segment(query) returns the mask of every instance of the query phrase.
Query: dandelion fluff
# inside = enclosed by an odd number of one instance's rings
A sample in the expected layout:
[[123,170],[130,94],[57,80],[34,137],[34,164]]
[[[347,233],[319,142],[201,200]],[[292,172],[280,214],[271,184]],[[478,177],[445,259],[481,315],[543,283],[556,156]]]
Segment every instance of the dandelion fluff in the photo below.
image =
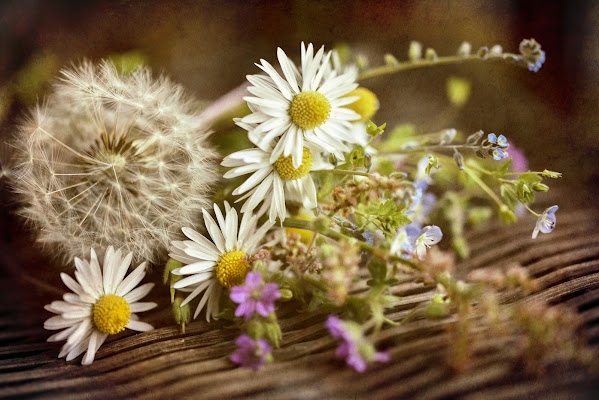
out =
[[13,143],[18,165],[12,177],[14,190],[20,195],[22,206],[20,213],[38,232],[38,241],[46,245],[59,245],[63,248],[62,256],[66,259],[83,256],[89,248],[106,248],[112,245],[133,253],[138,261],[159,262],[165,253],[165,249],[182,227],[196,224],[202,208],[209,205],[210,189],[215,180],[215,152],[207,141],[208,134],[196,112],[193,101],[184,95],[182,88],[163,76],[154,80],[149,69],[140,68],[128,75],[120,75],[112,63],[104,62],[96,67],[88,61],[64,71],[47,101],[33,110],[29,119],[23,123]]

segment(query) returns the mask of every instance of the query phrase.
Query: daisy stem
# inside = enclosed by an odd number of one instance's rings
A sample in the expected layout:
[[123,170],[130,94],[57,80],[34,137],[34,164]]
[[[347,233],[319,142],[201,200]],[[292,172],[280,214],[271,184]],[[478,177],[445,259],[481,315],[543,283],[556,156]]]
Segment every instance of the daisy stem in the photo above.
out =
[[[302,220],[293,218],[286,218],[283,222],[283,226],[290,228],[309,230],[316,232],[335,240],[355,240],[355,238],[345,235],[329,228],[319,220],[313,221]],[[413,261],[404,259],[398,256],[393,255],[382,249],[362,241],[356,241],[361,250],[367,251],[380,258],[387,261],[394,261],[399,262],[408,266],[415,270],[419,271],[423,271],[423,266]]]

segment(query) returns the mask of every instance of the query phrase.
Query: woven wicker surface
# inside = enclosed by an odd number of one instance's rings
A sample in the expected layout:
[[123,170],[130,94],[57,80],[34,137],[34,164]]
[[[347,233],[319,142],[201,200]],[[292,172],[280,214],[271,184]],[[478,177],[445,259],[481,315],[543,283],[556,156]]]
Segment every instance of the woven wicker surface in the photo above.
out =
[[[170,321],[169,307],[162,307],[143,318],[157,327],[155,331],[138,334],[125,332],[110,339],[101,347],[92,366],[80,366],[78,360],[69,363],[56,358],[61,344],[44,342],[50,334],[42,328],[43,321],[50,316],[41,306],[63,294],[63,288],[53,268],[31,248],[30,244],[18,230],[5,232],[9,242],[0,256],[2,267],[0,288],[3,298],[0,309],[0,397],[63,399],[72,398],[98,399],[111,398],[244,398],[279,399],[294,398],[313,399],[434,398],[598,398],[597,376],[574,364],[555,362],[542,377],[525,373],[513,349],[514,337],[496,337],[483,325],[474,320],[474,331],[489,332],[474,343],[474,357],[465,373],[455,375],[447,365],[447,327],[455,321],[451,318],[438,322],[428,321],[419,313],[406,324],[384,330],[379,348],[391,350],[391,363],[373,365],[365,374],[357,374],[334,358],[335,342],[327,335],[322,314],[297,314],[289,303],[279,313],[284,336],[282,347],[274,352],[276,362],[258,371],[237,368],[227,359],[234,349],[235,330],[226,329],[222,323],[192,322],[183,334]],[[495,224],[469,234],[472,252],[471,258],[459,264],[459,273],[464,274],[473,269],[494,266],[502,267],[515,260],[527,267],[538,283],[538,289],[528,298],[541,298],[554,304],[564,303],[577,308],[584,321],[583,331],[594,348],[599,341],[599,212],[586,201],[575,204],[562,201],[556,230],[550,235],[542,235],[535,241],[529,239],[532,225],[529,217],[511,229]],[[406,276],[392,290],[404,300],[388,313],[393,320],[400,321],[414,307],[430,298],[432,291]],[[168,303],[167,291],[162,285],[153,289],[154,302]],[[571,191],[562,190],[545,197],[551,201],[573,195]],[[149,277],[158,281],[161,272],[156,269]],[[511,301],[509,292],[502,300]]]

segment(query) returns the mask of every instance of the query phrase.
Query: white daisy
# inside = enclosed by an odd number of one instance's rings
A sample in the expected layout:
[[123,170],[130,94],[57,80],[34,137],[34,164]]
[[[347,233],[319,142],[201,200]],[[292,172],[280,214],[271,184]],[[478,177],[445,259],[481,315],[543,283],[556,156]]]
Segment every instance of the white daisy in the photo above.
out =
[[358,97],[346,95],[358,86],[355,82],[357,76],[354,69],[338,75],[330,66],[331,51],[325,54],[323,46],[315,55],[312,43],[306,47],[302,42],[301,51],[301,70],[288,58],[283,50],[278,47],[277,54],[284,78],[266,60],[261,60],[261,64],[255,64],[268,75],[248,75],[247,78],[252,85],[247,89],[253,96],[244,97],[253,113],[241,119],[244,124],[256,124],[254,129],[249,131],[249,139],[264,151],[268,150],[275,140],[279,138],[272,151],[270,161],[274,162],[282,155],[292,157],[294,167],[298,169],[302,162],[302,153],[305,140],[325,149],[341,158],[343,152],[349,150],[343,141],[351,141],[351,121],[361,119],[359,115],[345,106],[355,101]]
[[139,302],[139,300],[148,294],[154,284],[148,283],[136,288],[145,275],[146,262],[141,264],[125,278],[132,259],[132,252],[122,258],[120,249],[115,252],[113,247],[109,247],[104,258],[103,269],[101,270],[95,251],[92,247],[89,261],[75,258],[75,280],[65,273],[61,273],[61,277],[66,286],[74,292],[64,294],[63,301],[54,301],[44,309],[59,315],[52,317],[45,321],[44,328],[50,330],[65,329],[47,338],[49,342],[67,340],[57,357],[66,357],[67,362],[86,352],[81,364],[91,364],[97,351],[109,334],[115,334],[127,328],[138,331],[148,331],[153,329],[152,325],[139,321],[135,313],[154,309],[158,304],[151,302]]
[[215,203],[214,210],[218,224],[207,211],[203,210],[204,222],[212,241],[190,228],[182,228],[183,233],[191,240],[172,242],[170,257],[187,265],[172,271],[174,275],[188,275],[173,285],[175,289],[191,292],[180,306],[187,304],[204,291],[193,318],[198,316],[205,305],[207,309],[206,316],[207,322],[219,312],[219,301],[222,289],[243,284],[249,265],[244,257],[255,252],[258,244],[273,224],[268,222],[256,230],[257,216],[250,213],[244,213],[239,227],[237,211],[225,202],[225,216]]
[[317,194],[315,185],[310,173],[312,171],[331,169],[333,166],[323,160],[318,150],[311,146],[303,147],[299,168],[294,167],[290,156],[281,155],[272,162],[272,146],[264,150],[259,148],[247,149],[233,153],[226,157],[220,165],[234,168],[223,175],[227,178],[233,178],[252,173],[242,184],[233,191],[233,195],[246,194],[237,201],[248,199],[242,207],[241,212],[249,212],[253,210],[263,201],[263,205],[256,214],[261,215],[269,208],[269,221],[274,223],[277,217],[282,221],[286,218],[286,200],[294,201],[302,204],[305,209],[314,209],[317,204]]

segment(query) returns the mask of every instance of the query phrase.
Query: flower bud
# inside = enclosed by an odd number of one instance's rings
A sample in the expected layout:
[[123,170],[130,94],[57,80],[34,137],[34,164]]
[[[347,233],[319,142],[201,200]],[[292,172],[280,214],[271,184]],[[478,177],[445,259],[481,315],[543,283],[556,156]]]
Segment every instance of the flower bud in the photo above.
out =
[[546,192],[550,189],[549,188],[546,184],[540,183],[536,183],[532,186],[533,190],[534,190],[538,192]]
[[438,57],[436,52],[435,50],[431,48],[427,48],[425,54],[425,56],[426,60],[432,63],[438,62],[437,61]]
[[517,219],[515,215],[506,205],[502,205],[499,210],[499,215],[503,222],[507,225],[517,222]]
[[417,61],[421,59],[422,57],[422,44],[416,41],[411,41],[410,44],[408,52],[409,59],[412,61]]
[[287,289],[279,289],[279,294],[280,292],[281,296],[279,300],[283,301],[287,301],[293,298],[293,294],[291,290]]
[[183,333],[185,332],[185,325],[189,322],[191,317],[189,304],[185,304],[184,306],[181,306],[183,299],[178,296],[173,302],[172,310],[175,322],[180,325]]

